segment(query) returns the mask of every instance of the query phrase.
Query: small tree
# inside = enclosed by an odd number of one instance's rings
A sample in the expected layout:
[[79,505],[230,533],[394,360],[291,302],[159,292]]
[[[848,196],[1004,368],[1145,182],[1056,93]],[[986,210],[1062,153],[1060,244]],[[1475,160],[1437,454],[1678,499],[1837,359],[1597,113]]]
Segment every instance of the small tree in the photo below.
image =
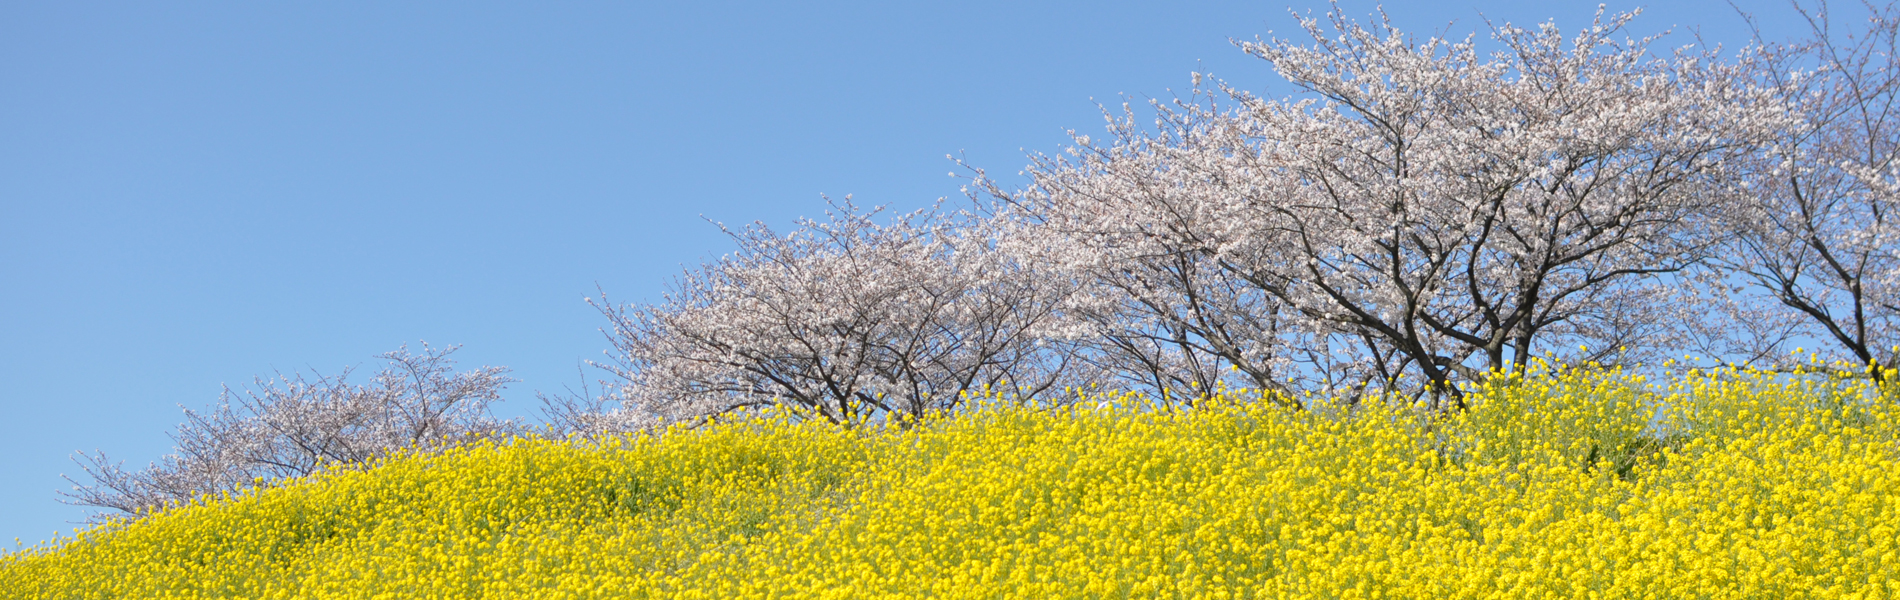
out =
[[[626,428],[644,422],[673,422],[755,407],[786,405],[831,422],[854,423],[882,416],[915,415],[956,406],[965,393],[993,389],[1031,396],[1058,389],[1065,365],[1059,308],[1068,290],[1038,277],[1036,270],[997,250],[999,224],[970,214],[919,210],[880,226],[873,218],[880,210],[860,213],[846,198],[825,221],[800,220],[798,230],[782,237],[760,224],[729,233],[739,245],[738,252],[684,275],[662,304],[615,306],[603,297],[596,305],[613,325],[614,362],[603,366],[619,376],[622,418],[607,420]],[[570,411],[601,422],[598,410]]]
[[487,410],[510,381],[505,368],[488,366],[455,374],[450,356],[458,347],[432,348],[424,344],[421,354],[409,353],[406,347],[379,356],[389,364],[366,385],[348,384],[348,367],[333,377],[278,374],[277,380],[255,379],[256,388],[239,394],[226,387],[215,410],[207,414],[185,409],[186,420],[173,435],[176,452],[138,472],[128,471],[102,454],[82,455],[77,459],[92,481],[64,494],[69,503],[140,515],[201,495],[241,489],[259,481],[305,476],[334,463],[359,463],[400,448],[435,449],[470,439],[511,433],[514,424],[493,419]]

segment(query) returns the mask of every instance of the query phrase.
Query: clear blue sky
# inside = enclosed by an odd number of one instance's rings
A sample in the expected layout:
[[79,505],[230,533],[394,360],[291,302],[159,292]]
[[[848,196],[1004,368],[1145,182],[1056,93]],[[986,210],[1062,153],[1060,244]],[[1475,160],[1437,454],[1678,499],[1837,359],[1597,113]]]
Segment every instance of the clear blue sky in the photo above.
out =
[[[463,344],[462,365],[504,365],[519,377],[500,413],[532,417],[536,392],[578,383],[577,364],[601,356],[603,319],[583,302],[597,283],[620,300],[655,299],[681,267],[727,252],[731,245],[703,219],[778,224],[823,211],[822,193],[911,209],[957,192],[948,152],[1003,175],[1025,165],[1024,151],[1058,152],[1069,130],[1099,132],[1098,101],[1164,96],[1189,85],[1189,71],[1206,70],[1241,87],[1282,95],[1265,64],[1241,54],[1227,40],[1295,31],[1282,2],[975,2],[841,2],[816,5],[698,2],[570,3],[163,3],[11,2],[0,5],[0,425],[0,539],[45,540],[87,513],[55,501],[74,451],[97,449],[139,466],[166,454],[181,408],[215,403],[222,383],[237,387],[273,370],[377,368],[371,356],[406,343]],[[1553,18],[1568,31],[1587,24],[1596,2],[1485,2],[1395,1],[1394,21],[1419,33],[1483,29],[1483,18],[1527,24]],[[1722,0],[1681,0],[1652,6],[1634,30],[1679,29],[1671,44],[1689,44],[1688,26],[1731,46],[1747,38],[1742,22]],[[1783,3],[1748,1],[1776,37],[1798,33]],[[1346,2],[1355,16],[1371,13],[1373,2]],[[1324,3],[1303,0],[1290,8],[1324,12]]]

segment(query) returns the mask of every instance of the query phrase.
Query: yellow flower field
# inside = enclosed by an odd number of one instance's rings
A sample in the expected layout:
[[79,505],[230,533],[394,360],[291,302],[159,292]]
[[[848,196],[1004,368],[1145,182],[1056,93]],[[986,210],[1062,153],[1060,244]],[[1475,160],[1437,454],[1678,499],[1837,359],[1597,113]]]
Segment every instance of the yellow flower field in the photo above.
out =
[[912,426],[846,429],[780,416],[758,416],[608,443],[531,439],[402,456],[169,510],[135,522],[109,524],[0,558],[0,597],[20,598],[1054,598],[1900,598],[1900,452],[1895,401],[1862,382],[1740,373],[1690,374],[1656,385],[1634,375],[1573,372],[1475,389],[1472,411],[1435,419],[1405,408],[1318,404],[1304,411],[1280,407],[1247,392],[1225,392],[1193,410],[1168,410],[1111,394],[1059,409],[998,402]]

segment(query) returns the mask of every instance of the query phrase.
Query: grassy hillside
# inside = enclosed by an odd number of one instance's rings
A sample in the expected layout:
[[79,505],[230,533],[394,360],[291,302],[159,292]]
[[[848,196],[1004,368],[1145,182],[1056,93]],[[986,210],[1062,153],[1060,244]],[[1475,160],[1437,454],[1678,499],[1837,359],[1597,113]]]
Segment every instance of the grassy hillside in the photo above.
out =
[[1323,407],[1299,413],[1228,393],[1203,410],[1175,412],[1122,405],[1111,396],[1068,409],[982,408],[910,428],[850,431],[780,418],[755,418],[608,444],[532,439],[409,456],[186,506],[130,524],[111,524],[0,559],[0,596],[11,598],[220,597],[454,598],[747,597],[1199,598],[1740,597],[1900,597],[1900,447],[1894,402],[1854,383],[1788,383],[1751,375],[1691,376],[1657,387],[1630,376],[1579,374],[1496,386],[1466,415],[1433,423],[1403,409]]

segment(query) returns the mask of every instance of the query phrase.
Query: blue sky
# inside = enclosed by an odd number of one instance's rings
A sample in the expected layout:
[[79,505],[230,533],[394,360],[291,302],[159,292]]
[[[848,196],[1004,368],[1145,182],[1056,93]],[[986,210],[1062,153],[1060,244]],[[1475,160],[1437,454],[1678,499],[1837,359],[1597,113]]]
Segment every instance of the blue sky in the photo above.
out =
[[[273,370],[377,368],[371,356],[406,343],[463,344],[462,366],[504,365],[518,377],[499,413],[533,417],[536,392],[579,383],[578,364],[601,356],[603,319],[581,300],[601,285],[618,300],[656,299],[679,270],[732,248],[709,220],[776,224],[823,212],[821,193],[909,209],[958,192],[950,152],[1000,175],[1017,172],[1029,152],[1059,152],[1067,130],[1100,131],[1098,103],[1169,95],[1200,69],[1247,89],[1283,96],[1266,64],[1241,54],[1227,40],[1295,32],[1288,8],[1324,12],[1321,2],[867,2],[814,5],[704,2],[562,3],[168,3],[14,2],[0,5],[0,411],[0,537],[34,543],[70,529],[87,511],[56,502],[73,452],[98,450],[140,466],[167,453],[181,409],[215,403],[222,384],[240,387]],[[1587,26],[1596,2],[1409,1],[1389,13],[1407,31],[1467,33],[1492,21]],[[1679,30],[1670,44],[1689,44],[1688,27],[1732,47],[1748,37],[1740,17],[1722,0],[1684,0],[1651,6],[1634,31]],[[1748,1],[1774,38],[1800,33],[1783,3]],[[1351,0],[1347,12],[1366,16],[1375,4]]]

